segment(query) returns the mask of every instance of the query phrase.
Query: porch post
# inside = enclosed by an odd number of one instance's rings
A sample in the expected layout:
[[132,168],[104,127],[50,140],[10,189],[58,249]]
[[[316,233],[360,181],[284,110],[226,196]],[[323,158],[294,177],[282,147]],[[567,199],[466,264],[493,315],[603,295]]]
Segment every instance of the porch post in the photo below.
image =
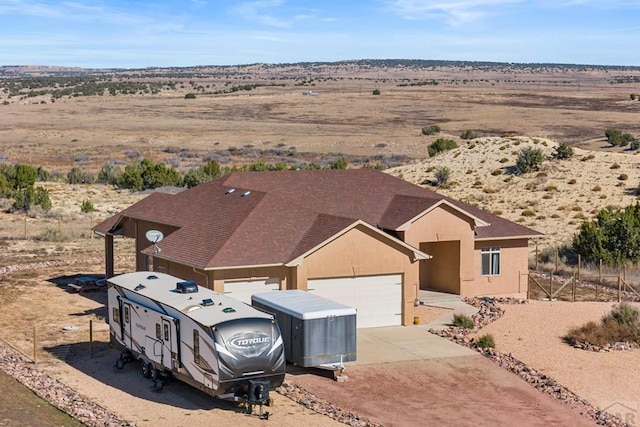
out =
[[105,236],[105,277],[109,278],[114,276],[114,240],[113,235],[107,234]]

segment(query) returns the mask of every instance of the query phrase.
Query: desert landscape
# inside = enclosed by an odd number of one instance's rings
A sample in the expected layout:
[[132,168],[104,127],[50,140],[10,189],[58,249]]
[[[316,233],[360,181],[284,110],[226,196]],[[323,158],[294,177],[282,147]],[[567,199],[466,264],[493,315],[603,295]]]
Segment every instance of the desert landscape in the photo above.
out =
[[[391,62],[355,63],[267,65],[178,69],[105,70],[78,77],[78,70],[0,67],[0,162],[38,165],[62,179],[73,166],[95,175],[105,163],[121,167],[144,158],[165,163],[183,173],[212,159],[227,167],[260,161],[281,162],[295,168],[315,161],[324,166],[341,157],[352,167],[375,166],[402,178],[495,213],[546,234],[531,246],[531,253],[568,244],[579,226],[605,206],[624,207],[637,201],[640,179],[638,151],[607,145],[604,130],[613,127],[640,137],[639,102],[629,96],[640,91],[640,69],[613,67]],[[82,371],[75,368],[88,352],[88,323],[93,320],[97,360],[110,364],[104,309],[100,296],[69,294],[64,283],[76,275],[103,275],[103,241],[91,233],[91,226],[147,195],[98,184],[66,184],[60,181],[36,183],[50,190],[52,205],[51,212],[7,213],[12,201],[0,198],[0,300],[2,305],[0,338],[31,358],[35,354],[39,368],[73,387],[82,388],[85,374],[101,368],[93,362]],[[601,317],[614,302],[584,303],[537,302],[506,307],[505,316],[485,329],[496,336],[496,347],[542,371],[602,409],[617,404],[637,411],[640,397],[628,392],[640,378],[632,362],[639,349],[601,354],[571,348],[561,338],[568,328]],[[133,92],[110,94],[108,85],[100,95],[54,95],[53,88],[76,80],[142,84]],[[333,421],[278,395],[276,412],[287,413],[288,425],[330,425]],[[373,419],[379,415],[335,393],[323,378],[299,379],[307,388],[345,408]],[[512,173],[518,151],[527,146],[541,149],[547,157],[538,171],[520,175]],[[239,422],[238,414],[228,407],[193,407],[185,403],[180,410],[194,420],[213,409],[227,424]],[[144,409],[130,409],[107,399],[108,387],[98,400],[114,412],[126,413],[136,425],[146,425]],[[133,253],[128,241],[116,240],[117,267],[133,269]],[[455,139],[459,147],[429,158],[426,147],[438,137]],[[452,171],[447,186],[433,187],[435,170],[444,165]],[[574,146],[574,156],[564,160],[552,159],[555,148],[563,142]],[[438,135],[422,135],[421,128],[436,124],[442,129]],[[84,200],[91,200],[97,211],[83,214],[80,207]],[[468,141],[459,137],[467,129],[479,136]],[[63,329],[71,324],[81,327],[76,333]],[[155,402],[158,411],[166,402]],[[34,327],[38,329],[34,351]],[[367,376],[360,366],[357,375]]]

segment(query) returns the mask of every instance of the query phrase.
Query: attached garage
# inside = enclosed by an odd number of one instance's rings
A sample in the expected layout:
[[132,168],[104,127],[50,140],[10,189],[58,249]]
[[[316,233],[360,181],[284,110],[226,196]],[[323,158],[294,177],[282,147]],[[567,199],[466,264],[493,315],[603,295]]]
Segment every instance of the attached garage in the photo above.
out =
[[398,274],[373,276],[312,279],[308,280],[308,291],[334,301],[357,309],[357,328],[363,328],[402,325],[402,275]]
[[229,296],[245,303],[251,305],[251,296],[255,293],[267,292],[276,290],[280,290],[280,278],[269,278],[265,279],[259,279],[240,281],[226,281],[224,285],[224,293]]

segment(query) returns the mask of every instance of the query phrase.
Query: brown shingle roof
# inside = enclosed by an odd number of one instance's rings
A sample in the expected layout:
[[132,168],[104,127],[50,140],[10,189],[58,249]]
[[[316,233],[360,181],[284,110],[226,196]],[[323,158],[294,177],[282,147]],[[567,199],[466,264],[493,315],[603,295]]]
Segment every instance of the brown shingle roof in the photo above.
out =
[[527,237],[539,236],[538,232],[381,172],[369,169],[354,170],[319,170],[233,173],[177,194],[155,193],[95,227],[98,232],[107,233],[122,216],[177,226],[178,230],[165,237],[161,244],[161,257],[201,268],[218,268],[238,266],[283,264],[299,256],[359,220],[379,228],[394,230],[442,200],[446,200],[472,216],[482,219],[491,225],[476,228],[476,239]]

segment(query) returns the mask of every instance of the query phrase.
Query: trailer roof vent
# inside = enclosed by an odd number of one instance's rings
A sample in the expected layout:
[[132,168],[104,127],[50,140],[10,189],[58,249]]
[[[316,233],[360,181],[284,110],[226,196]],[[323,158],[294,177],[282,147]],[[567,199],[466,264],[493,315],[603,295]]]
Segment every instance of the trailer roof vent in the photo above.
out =
[[211,298],[206,298],[208,299],[203,299],[201,304],[203,305],[201,306],[210,306],[215,304]]
[[248,190],[246,191],[244,191],[241,195],[241,197],[246,197],[252,192]]
[[154,275],[150,275],[146,277],[146,279],[151,280],[152,280],[158,279],[158,276]]
[[138,284],[134,289],[134,291],[139,291],[146,288],[146,286],[142,284]]
[[193,281],[182,281],[176,283],[176,292],[184,294],[193,293],[197,293],[198,289],[197,284]]
[[225,193],[226,194],[230,194],[234,192],[235,190],[235,188],[230,188],[226,190]]

